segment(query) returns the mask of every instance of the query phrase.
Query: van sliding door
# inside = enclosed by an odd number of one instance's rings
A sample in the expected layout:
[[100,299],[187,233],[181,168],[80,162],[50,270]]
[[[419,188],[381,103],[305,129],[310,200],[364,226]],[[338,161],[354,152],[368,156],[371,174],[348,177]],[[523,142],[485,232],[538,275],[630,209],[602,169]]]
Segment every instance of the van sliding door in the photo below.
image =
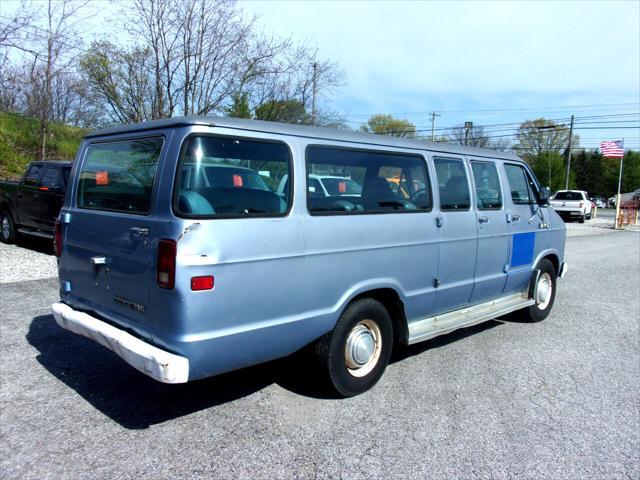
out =
[[436,309],[435,314],[453,310],[468,303],[472,295],[477,246],[476,214],[471,208],[469,177],[464,161],[460,158],[446,157],[435,157],[434,162],[437,176],[439,196],[440,254],[439,268],[437,280]]
[[507,221],[503,191],[496,163],[492,161],[480,160],[471,160],[470,164],[472,172],[475,198],[475,213],[477,222],[476,226],[478,234],[478,246],[476,266],[474,277],[474,287],[470,303],[479,303],[499,297],[503,292],[507,276],[505,267],[509,259],[509,225]]

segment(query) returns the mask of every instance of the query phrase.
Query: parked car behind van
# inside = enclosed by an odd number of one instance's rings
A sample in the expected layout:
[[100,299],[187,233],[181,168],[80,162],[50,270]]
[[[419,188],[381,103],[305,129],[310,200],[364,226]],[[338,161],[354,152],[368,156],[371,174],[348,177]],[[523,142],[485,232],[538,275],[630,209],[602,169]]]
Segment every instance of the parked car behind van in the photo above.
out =
[[[565,224],[549,206],[549,189],[541,187],[528,165],[510,153],[333,130],[256,121],[208,117],[184,117],[93,131],[82,142],[71,176],[71,185],[56,229],[61,300],[51,307],[60,326],[91,338],[114,351],[136,369],[162,382],[180,383],[226,372],[285,356],[311,345],[331,386],[342,396],[352,396],[371,388],[384,372],[393,348],[422,341],[514,311],[529,321],[546,319],[554,303],[557,279],[567,271],[564,261]],[[337,189],[316,186],[326,179],[336,179]]]
[[53,239],[54,224],[63,203],[71,169],[71,162],[61,161],[36,161],[28,164],[23,176],[18,182],[6,181],[0,182],[0,242],[7,243],[12,243],[16,241],[18,234]]

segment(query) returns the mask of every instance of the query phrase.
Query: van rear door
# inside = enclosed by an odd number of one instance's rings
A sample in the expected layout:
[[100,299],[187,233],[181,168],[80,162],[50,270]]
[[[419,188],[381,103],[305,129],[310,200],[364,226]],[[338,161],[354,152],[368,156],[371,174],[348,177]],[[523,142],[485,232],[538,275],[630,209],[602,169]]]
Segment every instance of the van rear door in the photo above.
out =
[[68,282],[69,291],[66,297],[70,302],[146,334],[153,328],[146,319],[150,288],[155,286],[155,269],[150,247],[154,231],[154,221],[151,214],[153,190],[164,138],[152,137],[112,141],[95,141],[88,145],[76,176],[75,199],[71,200],[70,221],[65,227],[64,249],[61,261],[61,280]]

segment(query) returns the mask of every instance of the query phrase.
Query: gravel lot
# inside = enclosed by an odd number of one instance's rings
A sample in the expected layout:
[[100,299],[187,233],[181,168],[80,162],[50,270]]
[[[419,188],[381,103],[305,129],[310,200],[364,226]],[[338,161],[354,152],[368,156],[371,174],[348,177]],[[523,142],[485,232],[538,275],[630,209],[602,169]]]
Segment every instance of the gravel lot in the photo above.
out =
[[[0,471],[3,478],[363,478],[595,478],[640,478],[640,297],[640,233],[608,231],[598,235],[572,235],[567,244],[568,277],[560,283],[553,314],[541,324],[523,324],[511,320],[494,321],[402,350],[374,390],[347,401],[327,398],[296,357],[190,384],[174,386],[158,384],[123,364],[115,355],[86,339],[60,329],[49,314],[49,305],[57,299],[57,281],[53,279],[1,284],[0,359]],[[16,265],[28,264],[30,253],[20,252],[14,265],[14,250],[2,246],[3,283]],[[54,266],[52,256],[42,260]]]
[[20,239],[18,245],[9,245],[0,243],[0,284],[9,283],[27,280],[32,280],[57,277],[57,267],[56,260],[53,254],[53,248],[52,241],[46,239],[25,237]]

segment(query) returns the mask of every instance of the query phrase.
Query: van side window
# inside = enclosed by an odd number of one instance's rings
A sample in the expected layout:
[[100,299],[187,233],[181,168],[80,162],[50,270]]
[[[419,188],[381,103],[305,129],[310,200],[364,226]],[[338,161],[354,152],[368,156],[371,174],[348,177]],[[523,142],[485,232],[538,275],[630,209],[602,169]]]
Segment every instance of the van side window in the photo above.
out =
[[307,199],[308,209],[312,214],[363,213],[394,213],[428,211],[432,208],[431,194],[425,160],[422,156],[394,153],[359,150],[320,146],[309,146],[306,151],[307,171]]
[[449,158],[435,158],[434,160],[438,181],[440,200],[440,206],[442,211],[451,210],[469,210],[470,206],[470,196],[466,171],[462,160]]
[[514,204],[519,205],[533,204],[533,196],[531,191],[527,174],[523,166],[512,164],[504,164],[505,169],[510,188],[512,200]]
[[288,147],[283,142],[250,140],[239,138],[198,135],[187,139],[177,169],[177,178],[173,202],[175,212],[180,216],[203,218],[232,218],[260,216],[285,216],[291,204],[291,187],[290,156]]
[[502,197],[500,183],[496,166],[493,162],[472,161],[471,163],[476,193],[477,206],[479,210],[501,209],[502,205]]

